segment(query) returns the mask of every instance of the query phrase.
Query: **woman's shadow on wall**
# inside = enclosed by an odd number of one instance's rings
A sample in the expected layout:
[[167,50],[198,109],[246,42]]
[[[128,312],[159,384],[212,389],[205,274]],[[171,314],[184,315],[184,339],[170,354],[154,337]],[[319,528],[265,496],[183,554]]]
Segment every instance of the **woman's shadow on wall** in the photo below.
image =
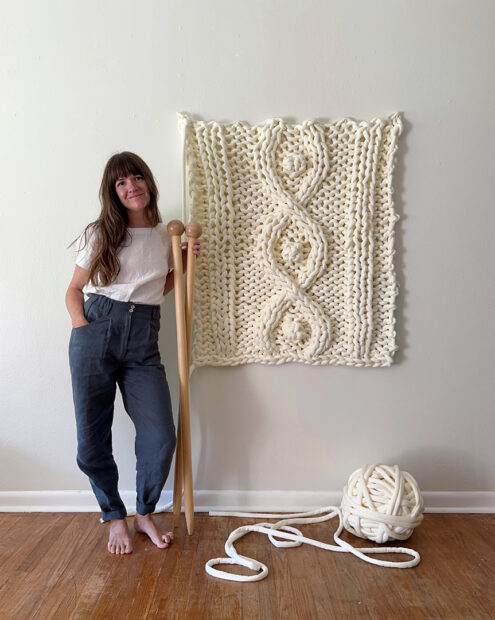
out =
[[401,113],[403,129],[398,141],[398,148],[395,155],[395,164],[392,181],[393,191],[392,199],[395,211],[400,218],[395,227],[395,245],[394,266],[399,289],[396,304],[395,316],[396,322],[395,326],[398,349],[394,356],[394,363],[400,363],[406,359],[406,353],[408,345],[408,333],[405,320],[405,312],[407,308],[407,293],[405,273],[405,253],[403,241],[404,223],[407,219],[405,212],[403,194],[404,190],[405,166],[406,156],[408,151],[407,138],[412,126]]

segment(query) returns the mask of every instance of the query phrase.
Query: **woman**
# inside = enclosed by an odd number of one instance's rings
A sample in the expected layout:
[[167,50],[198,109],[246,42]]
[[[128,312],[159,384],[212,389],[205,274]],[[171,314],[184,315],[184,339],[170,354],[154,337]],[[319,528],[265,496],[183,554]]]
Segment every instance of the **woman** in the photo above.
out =
[[[173,539],[172,533],[161,534],[151,517],[169,472],[176,441],[169,388],[158,348],[158,334],[160,326],[160,306],[165,296],[173,287],[171,240],[161,219],[157,204],[158,192],[151,170],[141,158],[131,152],[122,152],[111,157],[106,165],[100,189],[101,212],[97,220],[89,224],[76,242],[77,253],[75,270],[66,294],[66,305],[72,320],[69,356],[77,429],[77,464],[88,477],[102,512],[102,519],[110,522],[108,550],[115,554],[132,553],[132,542],[125,519],[127,512],[117,490],[118,472],[112,453],[111,431],[116,384],[120,389],[126,411],[135,425],[137,514],[134,519],[134,531],[147,534],[157,547],[166,548]],[[187,243],[182,243],[182,255],[185,270],[187,261]],[[199,255],[200,243],[196,240],[193,253]],[[90,296],[84,302],[84,293]]]

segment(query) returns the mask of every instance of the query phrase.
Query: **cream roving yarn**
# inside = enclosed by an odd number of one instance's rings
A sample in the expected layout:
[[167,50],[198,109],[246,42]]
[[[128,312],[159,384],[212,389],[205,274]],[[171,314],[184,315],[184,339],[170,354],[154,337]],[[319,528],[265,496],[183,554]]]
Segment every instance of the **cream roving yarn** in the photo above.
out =
[[341,506],[344,528],[351,533],[359,537],[368,539],[378,543],[384,543],[390,540],[405,540],[411,535],[414,528],[420,524],[423,518],[423,500],[416,481],[410,473],[400,471],[397,465],[392,467],[382,464],[377,465],[368,465],[353,472],[345,488]]
[[[420,562],[420,555],[413,549],[402,547],[386,547],[356,548],[339,537],[345,526],[351,533],[380,542],[395,538],[406,539],[422,520],[423,502],[416,482],[410,474],[400,471],[398,466],[391,467],[384,465],[367,465],[352,474],[344,490],[342,508],[330,506],[302,513],[284,514],[272,514],[229,512],[210,512],[209,516],[225,516],[282,519],[275,523],[267,522],[239,527],[232,532],[225,543],[226,557],[214,558],[205,563],[205,571],[212,576],[228,580],[245,582],[263,580],[269,572],[266,565],[254,559],[238,554],[234,546],[236,541],[250,532],[259,532],[267,535],[271,543],[277,547],[294,547],[305,543],[330,551],[351,553],[363,561],[383,567],[408,568],[415,566]],[[336,517],[340,520],[333,537],[336,546],[305,537],[293,524],[320,523]],[[254,575],[240,575],[223,571],[214,567],[220,564],[235,564],[257,571]],[[412,560],[394,561],[374,559],[371,554],[398,553],[412,556]]]
[[295,362],[317,365],[390,366],[396,349],[394,312],[397,286],[393,263],[395,214],[392,201],[394,156],[403,124],[397,112],[386,118],[357,122],[347,117],[327,124],[312,119],[296,125],[274,118],[252,126],[242,122],[226,123],[196,121],[182,113],[178,119],[183,134],[184,218],[197,220],[203,228],[202,251],[196,265],[195,308],[191,356],[192,366],[254,363],[277,364]]

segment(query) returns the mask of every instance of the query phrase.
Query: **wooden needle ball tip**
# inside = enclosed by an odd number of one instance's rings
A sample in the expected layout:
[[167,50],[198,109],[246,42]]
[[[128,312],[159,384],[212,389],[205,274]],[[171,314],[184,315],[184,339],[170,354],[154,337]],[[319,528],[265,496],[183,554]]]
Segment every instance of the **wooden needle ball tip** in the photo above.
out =
[[202,232],[202,230],[201,226],[198,222],[192,221],[185,227],[185,232],[187,237],[190,237],[196,239],[200,237]]
[[171,220],[167,226],[167,232],[172,236],[180,236],[182,235],[184,231],[184,227],[183,223],[179,220]]

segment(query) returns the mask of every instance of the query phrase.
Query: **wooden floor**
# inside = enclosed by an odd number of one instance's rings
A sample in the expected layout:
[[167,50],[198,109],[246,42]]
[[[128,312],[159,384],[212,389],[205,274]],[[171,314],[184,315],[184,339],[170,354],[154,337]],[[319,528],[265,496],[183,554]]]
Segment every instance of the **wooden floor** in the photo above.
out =
[[[106,551],[108,525],[101,525],[95,513],[0,514],[0,619],[69,618],[88,619],[205,618],[220,619],[337,618],[413,619],[417,618],[480,619],[495,618],[495,515],[426,515],[422,524],[404,546],[410,546],[421,554],[422,562],[413,569],[392,569],[373,566],[347,554],[330,552],[307,545],[290,549],[274,548],[263,534],[251,533],[236,544],[237,551],[268,564],[269,576],[261,582],[239,583],[215,579],[204,572],[204,564],[208,559],[223,555],[224,542],[232,530],[243,524],[257,522],[253,519],[212,517],[196,514],[194,535],[187,536],[183,516],[172,547],[166,550],[158,550],[141,534],[136,534],[134,554],[114,557]],[[335,524],[328,522],[300,527],[306,536],[330,542]],[[171,529],[172,514],[160,514],[155,519],[166,530]],[[368,543],[346,533],[345,539],[360,547]]]

